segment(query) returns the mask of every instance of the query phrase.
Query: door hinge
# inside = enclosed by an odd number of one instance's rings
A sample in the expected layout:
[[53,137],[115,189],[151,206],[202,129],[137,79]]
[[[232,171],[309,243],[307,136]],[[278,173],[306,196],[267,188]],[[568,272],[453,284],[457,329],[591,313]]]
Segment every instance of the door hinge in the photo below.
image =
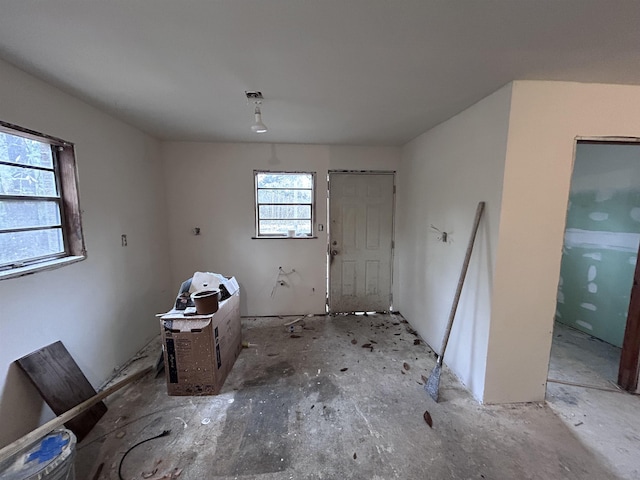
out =
[[396,185],[394,185],[393,188],[393,193],[396,194]]
[[394,249],[395,247],[395,241],[392,241],[391,244],[391,248]]

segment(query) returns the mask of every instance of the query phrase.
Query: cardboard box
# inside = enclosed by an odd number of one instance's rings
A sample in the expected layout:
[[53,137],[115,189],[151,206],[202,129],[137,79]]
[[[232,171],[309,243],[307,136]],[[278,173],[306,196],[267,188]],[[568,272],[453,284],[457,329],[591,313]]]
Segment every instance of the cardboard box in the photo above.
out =
[[242,349],[242,343],[239,304],[239,292],[219,304],[219,310],[215,314],[186,316],[179,313],[171,313],[161,317],[161,325],[168,396],[187,395],[214,395],[220,392],[226,378]]

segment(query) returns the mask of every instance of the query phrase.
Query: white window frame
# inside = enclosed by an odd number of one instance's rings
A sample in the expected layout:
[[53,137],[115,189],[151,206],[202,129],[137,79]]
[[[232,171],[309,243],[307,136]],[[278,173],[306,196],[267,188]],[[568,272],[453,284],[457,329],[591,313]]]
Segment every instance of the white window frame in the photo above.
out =
[[[304,171],[281,171],[259,170],[254,170],[254,201],[255,223],[255,239],[274,238],[289,238],[302,239],[315,238],[315,219],[316,197],[316,172]],[[258,187],[258,174],[295,175],[311,175],[312,179],[311,194],[311,203],[287,203],[282,205],[292,206],[303,205],[310,205],[310,221],[311,229],[310,234],[293,237],[289,237],[285,234],[269,234],[260,232],[260,220],[272,220],[268,219],[260,218],[260,205],[281,205],[279,204],[274,204],[260,203],[258,191],[262,189]],[[297,190],[290,188],[284,187],[280,187],[279,190]],[[310,190],[306,188],[302,190]]]
[[[39,196],[22,196],[0,194],[0,200],[11,201],[21,200],[34,201],[55,201],[58,205],[60,216],[60,224],[54,226],[32,227],[24,227],[0,229],[0,232],[7,232],[37,230],[42,230],[50,228],[61,228],[64,247],[63,251],[38,257],[33,257],[15,262],[0,264],[0,280],[16,277],[46,269],[54,268],[86,258],[86,252],[82,230],[81,213],[79,202],[77,174],[74,145],[67,141],[2,121],[0,121],[0,132],[33,140],[50,145],[52,150],[53,168],[28,165],[17,165],[22,168],[50,171],[54,173],[58,195],[49,197]],[[16,164],[0,160],[3,165],[16,166]]]

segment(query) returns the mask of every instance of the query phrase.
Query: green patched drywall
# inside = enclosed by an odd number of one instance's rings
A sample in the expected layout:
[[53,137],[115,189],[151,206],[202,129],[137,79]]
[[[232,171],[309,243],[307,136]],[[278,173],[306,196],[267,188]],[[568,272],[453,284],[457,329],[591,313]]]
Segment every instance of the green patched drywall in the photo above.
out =
[[558,294],[556,320],[590,334],[621,348],[625,328],[631,288],[640,238],[640,145],[602,144],[586,144],[578,143],[569,200]]

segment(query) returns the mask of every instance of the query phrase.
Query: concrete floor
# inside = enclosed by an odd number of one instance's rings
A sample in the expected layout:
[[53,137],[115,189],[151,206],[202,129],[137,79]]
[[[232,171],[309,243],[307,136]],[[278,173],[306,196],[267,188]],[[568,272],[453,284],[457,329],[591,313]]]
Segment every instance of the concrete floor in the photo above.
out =
[[[550,407],[581,442],[588,448],[606,465],[621,478],[632,480],[640,478],[640,461],[637,456],[640,449],[640,397],[623,392],[610,392],[548,382],[547,387],[547,402]],[[556,322],[554,332],[549,371],[549,378],[611,389],[617,389],[616,384],[621,349],[593,337],[589,335]]]
[[[434,403],[422,389],[423,376],[428,376],[436,360],[426,344],[414,344],[416,339],[400,315],[366,316],[314,317],[292,338],[279,319],[243,319],[243,339],[258,345],[242,351],[220,395],[209,397],[167,397],[164,378],[145,378],[109,398],[109,412],[78,447],[77,479],[118,479],[118,465],[125,451],[136,443],[170,428],[171,434],[136,447],[126,458],[122,470],[124,479],[307,479],[595,479],[619,479],[605,462],[576,437],[575,427],[567,425],[548,406],[537,404],[480,406],[446,368],[440,382],[440,403]],[[152,347],[147,358],[131,364],[133,370],[158,354]],[[434,422],[431,429],[422,416],[428,410]]]

